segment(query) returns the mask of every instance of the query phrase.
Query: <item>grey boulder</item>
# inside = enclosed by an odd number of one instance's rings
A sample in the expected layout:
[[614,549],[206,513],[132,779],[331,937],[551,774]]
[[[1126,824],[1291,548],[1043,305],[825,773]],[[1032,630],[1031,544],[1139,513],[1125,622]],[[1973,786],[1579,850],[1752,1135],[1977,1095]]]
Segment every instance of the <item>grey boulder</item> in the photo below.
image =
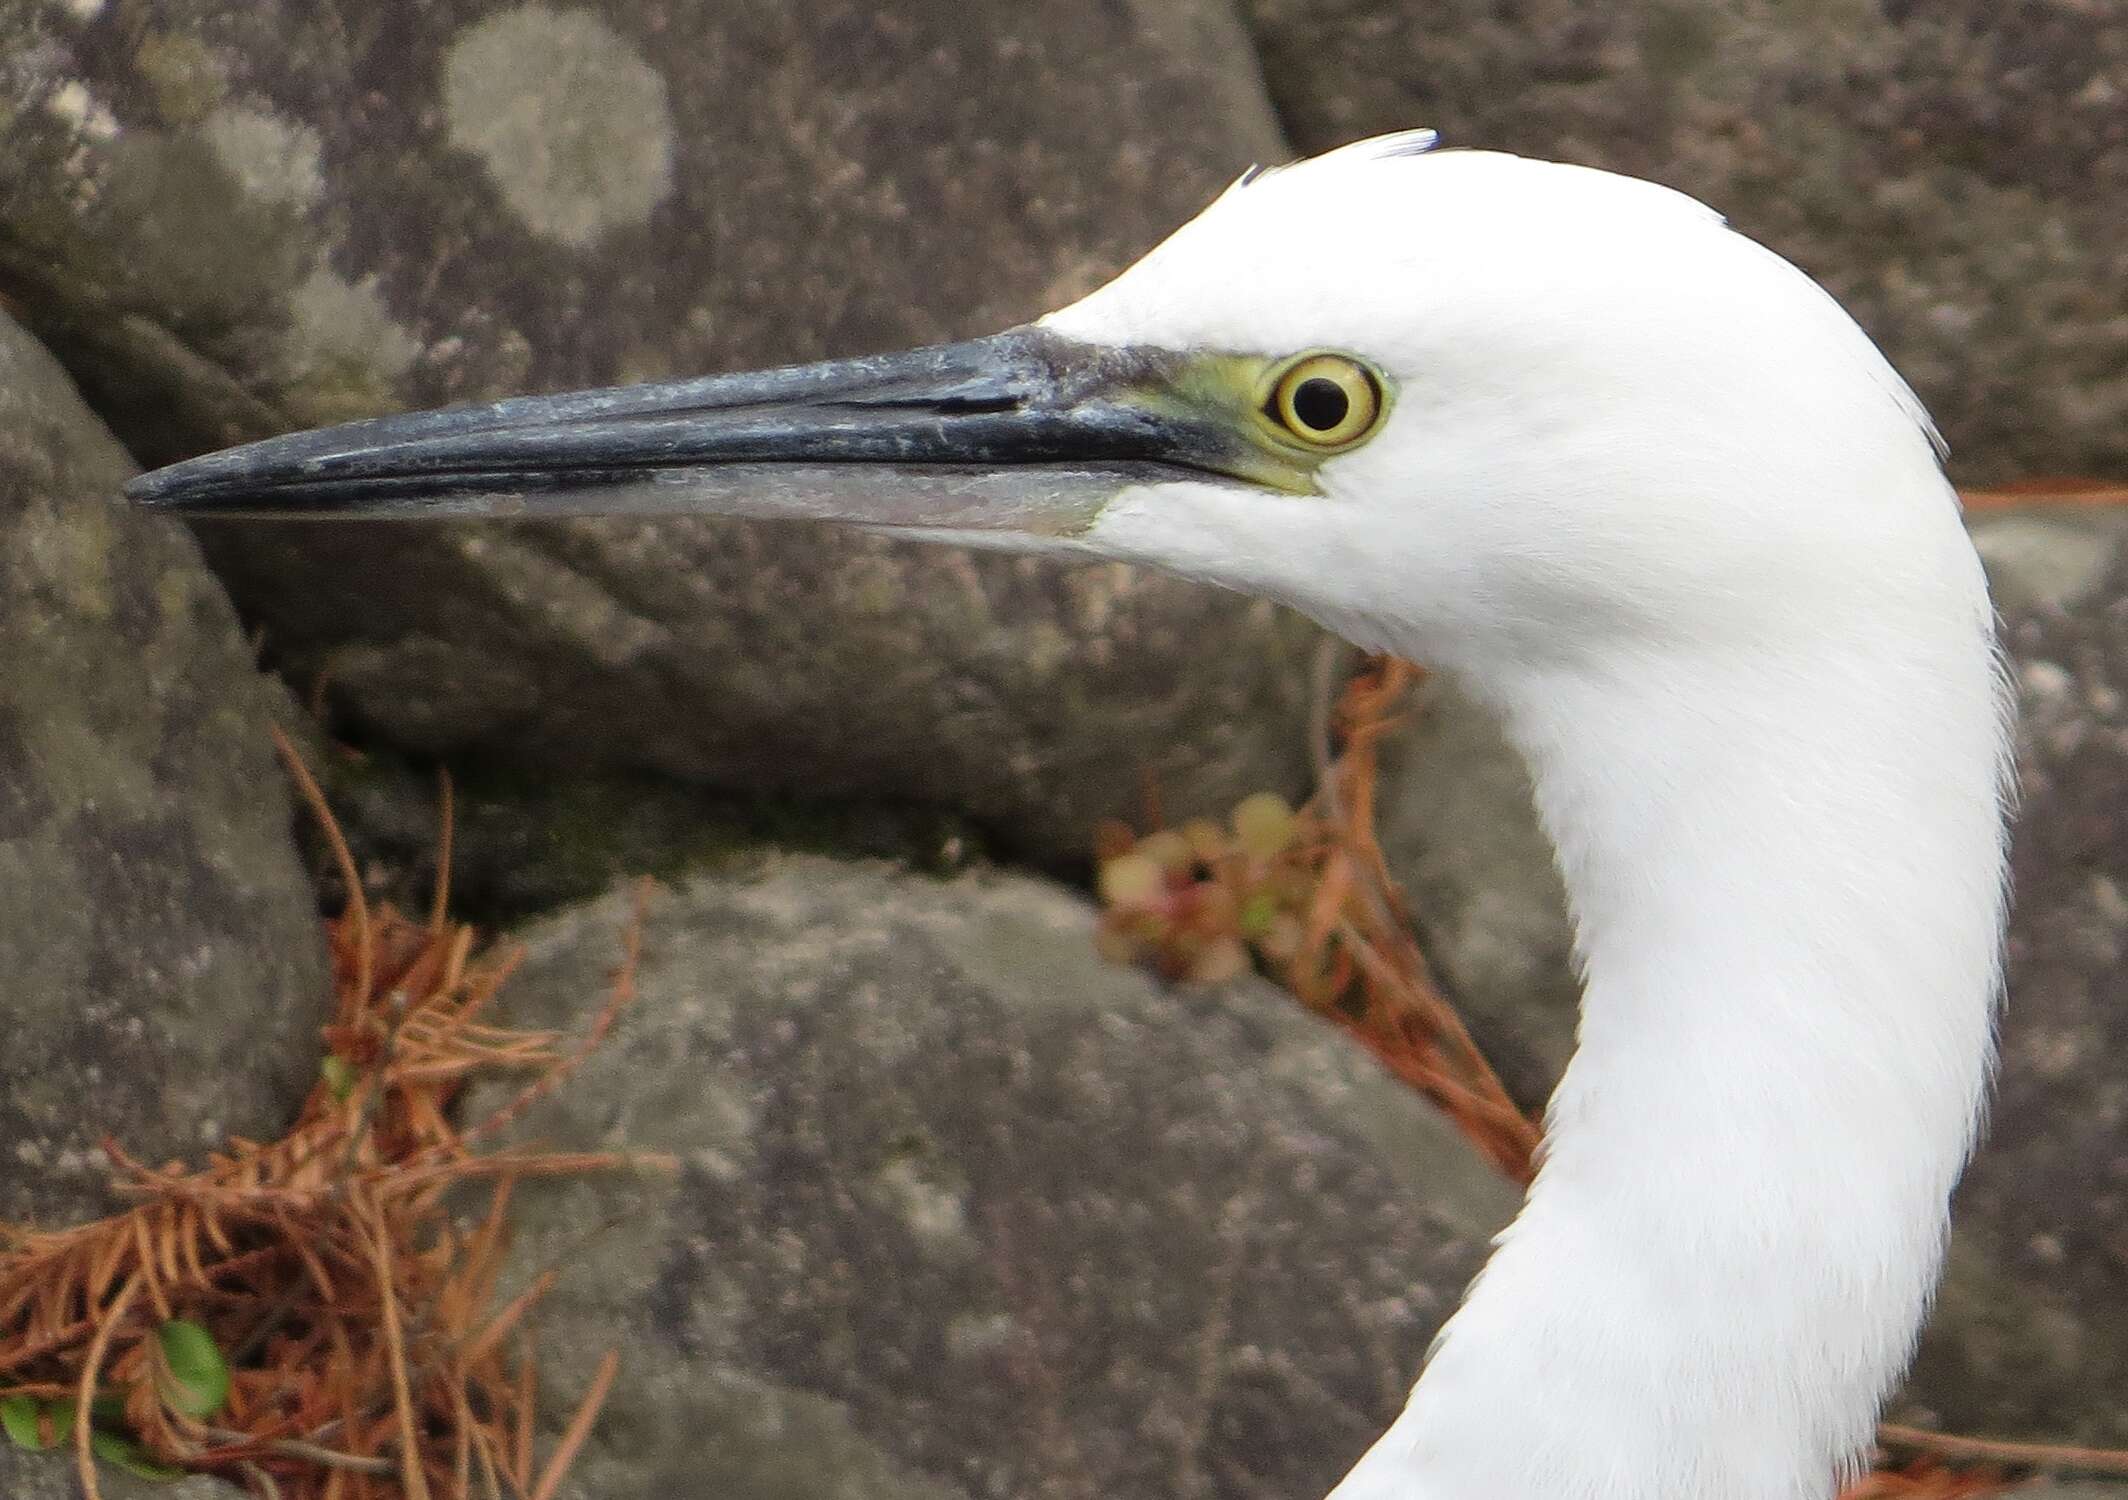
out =
[[[1323,1493],[1399,1408],[1423,1352],[1517,1197],[1430,1109],[1289,999],[1252,982],[1217,993],[1172,994],[1095,956],[1085,902],[1025,877],[965,876],[945,882],[819,859],[778,857],[748,873],[697,881],[652,901],[637,1000],[602,1053],[522,1125],[522,1136],[564,1147],[671,1151],[685,1166],[675,1186],[617,1176],[525,1185],[516,1204],[519,1273],[565,1268],[540,1336],[557,1408],[574,1398],[608,1345],[622,1349],[621,1386],[571,1482],[582,1500],[657,1494],[916,1497],[1302,1495]],[[502,1013],[519,1025],[581,1027],[606,990],[630,907],[618,894],[533,925]],[[470,1103],[474,1118],[506,1094],[493,1086]]]
[[[0,1439],[0,1494],[11,1500],[76,1500],[81,1492],[71,1454],[31,1454],[15,1448]],[[178,1481],[148,1481],[101,1464],[97,1480],[106,1500],[244,1500],[244,1492],[213,1478],[193,1475]]]
[[314,1073],[329,991],[312,897],[291,837],[290,809],[266,730],[282,703],[256,673],[225,599],[181,527],[133,513],[118,496],[131,465],[44,349],[0,315],[0,983],[8,1030],[0,1055],[0,1219],[56,1224],[108,1207],[103,1135],[152,1161],[196,1153],[231,1134],[269,1135],[291,1119]]
[[[1040,5],[938,0],[888,7],[837,0],[719,5],[623,0],[596,10],[455,0],[417,7],[178,0],[149,8],[18,5],[0,11],[0,99],[13,101],[9,152],[0,155],[0,280],[137,453],[153,463],[251,436],[394,408],[874,350],[1000,328],[1070,299],[1151,245],[1251,162],[1284,154],[1244,32],[1225,2]],[[217,525],[201,532],[211,558],[284,672],[366,738],[428,755],[501,757],[546,769],[605,765],[807,797],[896,798],[973,814],[1024,853],[1083,859],[1095,820],[1138,811],[1149,778],[1177,813],[1218,809],[1262,786],[1295,792],[1305,778],[1300,662],[1312,629],[1270,608],[1115,566],[1080,571],[820,532],[704,522],[410,529]]]
[[1491,716],[1445,677],[1430,674],[1419,683],[1398,730],[1385,742],[1378,794],[1378,833],[1386,856],[1405,893],[1429,960],[1506,1086],[1526,1109],[1541,1108],[1572,1052],[1580,986],[1573,970],[1565,897],[1547,839],[1536,823],[1528,774]]
[[2019,696],[2021,808],[2012,850],[2013,909],[1998,1086],[1984,1145],[1961,1189],[1950,1274],[1908,1396],[1931,1418],[1973,1429],[2128,1447],[2128,1086],[2120,1062],[2128,1053],[2128,598],[2128,517],[2031,514],[2001,518],[1975,528],[2005,619]]

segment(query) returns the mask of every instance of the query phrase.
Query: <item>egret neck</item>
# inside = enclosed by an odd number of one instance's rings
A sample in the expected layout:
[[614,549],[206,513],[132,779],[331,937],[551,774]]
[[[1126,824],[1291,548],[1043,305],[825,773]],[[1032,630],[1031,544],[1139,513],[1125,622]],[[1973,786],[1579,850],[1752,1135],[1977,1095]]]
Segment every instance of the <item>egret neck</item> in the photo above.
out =
[[1882,599],[1841,617],[1802,619],[1781,639],[1715,642],[1475,684],[1498,708],[1529,766],[1569,892],[1585,986],[1577,1050],[1549,1105],[1543,1163],[1525,1207],[1441,1337],[1404,1413],[1337,1492],[1334,1500],[1646,1500],[1823,1500],[1868,1445],[1878,1404],[1906,1364],[1941,1260],[1948,1196],[1967,1155],[1989,1065],[2001,914],[2003,723],[1984,611],[1951,594],[1934,632],[1888,630]]

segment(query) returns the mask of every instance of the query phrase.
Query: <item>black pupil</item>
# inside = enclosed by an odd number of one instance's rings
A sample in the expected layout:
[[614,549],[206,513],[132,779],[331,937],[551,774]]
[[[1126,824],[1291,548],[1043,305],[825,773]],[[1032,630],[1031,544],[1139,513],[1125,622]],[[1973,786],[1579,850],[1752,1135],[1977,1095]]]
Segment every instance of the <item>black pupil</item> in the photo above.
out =
[[1290,405],[1293,416],[1306,427],[1317,432],[1333,431],[1347,418],[1351,407],[1350,397],[1338,383],[1328,378],[1317,376],[1302,381],[1292,394]]

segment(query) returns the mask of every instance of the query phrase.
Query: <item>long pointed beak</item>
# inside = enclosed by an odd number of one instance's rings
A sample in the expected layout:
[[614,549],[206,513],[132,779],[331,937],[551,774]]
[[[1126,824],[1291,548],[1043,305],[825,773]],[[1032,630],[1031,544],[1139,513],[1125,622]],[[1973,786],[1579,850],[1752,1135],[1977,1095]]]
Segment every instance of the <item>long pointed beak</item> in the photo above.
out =
[[203,517],[373,518],[705,514],[842,521],[873,527],[1008,532],[1066,539],[1084,530],[1119,489],[1147,478],[1246,474],[1251,459],[1233,426],[1178,393],[1172,354],[1083,344],[1031,327],[977,340],[895,354],[625,388],[506,400],[493,404],[365,421],[272,439],[178,464],[137,478],[127,492],[142,505]]

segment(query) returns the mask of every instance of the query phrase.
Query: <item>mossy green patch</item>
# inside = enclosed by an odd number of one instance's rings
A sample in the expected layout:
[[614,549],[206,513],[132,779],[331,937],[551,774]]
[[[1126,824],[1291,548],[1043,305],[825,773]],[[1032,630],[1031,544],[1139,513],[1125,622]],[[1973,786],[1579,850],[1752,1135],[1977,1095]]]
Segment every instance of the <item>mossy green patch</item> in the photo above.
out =
[[[504,763],[454,764],[455,826],[452,878],[454,912],[482,925],[503,925],[601,893],[620,880],[643,875],[674,883],[693,875],[731,869],[772,850],[891,860],[919,873],[948,874],[982,852],[982,839],[967,822],[941,810],[903,804],[814,802],[773,795],[722,792],[643,773],[552,773]],[[438,816],[433,775],[386,751],[329,763],[326,791],[363,864],[389,872],[386,895],[405,905],[419,904],[432,878]],[[324,850],[312,862],[330,882]]]
[[201,122],[221,101],[227,88],[220,62],[202,41],[182,34],[154,32],[143,39],[136,50],[134,63],[164,122],[176,128]]
[[286,389],[283,399],[289,410],[300,413],[300,421],[322,427],[373,416],[400,408],[402,404],[391,382],[357,356],[322,358],[310,364]]

